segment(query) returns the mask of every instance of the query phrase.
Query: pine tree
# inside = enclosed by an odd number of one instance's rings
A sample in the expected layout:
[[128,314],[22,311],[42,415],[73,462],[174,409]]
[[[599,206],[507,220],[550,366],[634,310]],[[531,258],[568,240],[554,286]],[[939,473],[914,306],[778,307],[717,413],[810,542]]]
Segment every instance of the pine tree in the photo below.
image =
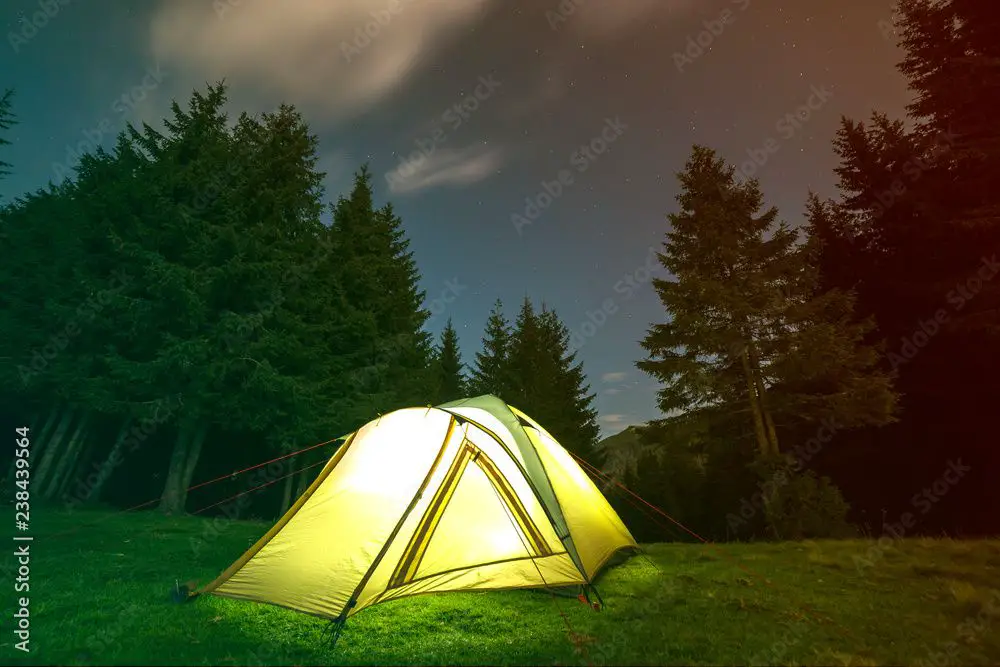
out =
[[555,312],[543,306],[542,312],[536,312],[529,298],[525,297],[512,331],[505,373],[510,380],[509,403],[529,412],[540,423],[568,450],[592,462],[599,432],[596,412],[592,407],[594,395],[590,394],[582,364],[576,361],[576,352],[570,353],[568,328],[561,322]]
[[379,209],[374,208],[370,171],[366,165],[356,174],[353,190],[348,197],[341,197],[333,208],[334,218],[331,234],[334,251],[340,260],[346,299],[353,304],[364,304],[364,315],[356,322],[353,337],[362,353],[358,366],[345,379],[361,391],[355,412],[358,416],[382,413],[411,404],[425,404],[431,400],[428,390],[431,383],[429,367],[431,348],[430,336],[422,328],[430,314],[423,305],[424,294],[419,288],[419,274],[399,219],[390,203]]
[[536,314],[532,302],[525,296],[513,326],[507,358],[506,373],[509,382],[507,402],[519,406],[531,406],[531,410],[536,414],[543,409],[542,398],[539,389],[546,380],[551,380],[551,374],[541,367],[541,334]]
[[[0,98],[0,131],[6,133],[16,122],[11,110],[11,102],[13,95],[13,90],[7,90]],[[12,165],[0,159],[0,178],[10,174],[9,169]],[[0,134],[0,149],[4,146],[10,145],[10,141]]]
[[[734,530],[746,535],[766,523],[773,535],[815,535],[816,527],[834,532],[844,528],[845,506],[837,488],[807,472],[796,474],[784,469],[789,488],[806,495],[791,498],[789,489],[767,500],[755,526],[733,512],[741,497],[754,494],[756,484],[773,479],[776,466],[784,465],[825,419],[835,429],[891,421],[895,401],[890,378],[877,368],[878,353],[862,340],[871,327],[853,322],[853,297],[849,292],[820,290],[816,267],[819,240],[810,237],[800,244],[797,232],[778,220],[776,208],[763,209],[763,196],[756,180],[736,183],[733,169],[709,149],[697,145],[680,175],[679,212],[669,215],[671,226],[660,260],[673,278],[653,281],[669,321],[652,326],[641,344],[650,355],[637,366],[663,382],[658,405],[666,415],[640,431],[656,464],[701,471],[700,501],[708,511],[701,514],[711,534],[731,537]],[[669,497],[688,484],[674,483],[677,489],[660,490]]]
[[[205,185],[227,172],[235,152],[223,108],[228,97],[224,85],[210,86],[206,94],[194,91],[185,110],[175,103],[164,135],[145,127],[142,136],[134,129],[130,133],[135,149],[145,151],[150,160],[149,168],[139,174],[151,184],[147,198],[157,205],[142,213],[134,226],[123,226],[118,231],[124,248],[143,257],[137,277],[145,316],[138,324],[148,354],[123,366],[122,376],[145,377],[144,389],[152,393],[185,394],[185,407],[168,430],[174,435],[160,507],[166,514],[184,512],[187,492],[203,454],[212,423],[219,419],[226,385],[217,381],[228,376],[233,359],[219,356],[215,338],[215,326],[220,314],[213,297],[225,272],[239,269],[226,254],[219,257],[219,238],[234,221],[242,222],[229,205],[227,194],[234,184],[217,185],[218,195],[204,197]],[[244,402],[243,411],[226,415],[237,424],[252,407]],[[242,361],[245,377],[252,377],[254,362]],[[245,293],[266,281],[256,280],[242,286]],[[251,248],[257,237],[251,233],[246,242]]]
[[778,445],[768,421],[773,422],[760,377],[759,349],[774,296],[773,268],[779,257],[790,249],[792,240],[786,229],[779,229],[771,244],[765,243],[763,234],[773,226],[778,212],[773,208],[758,214],[763,198],[754,180],[740,185],[712,150],[697,145],[683,172],[678,175],[683,191],[676,197],[682,211],[669,216],[672,229],[660,261],[677,279],[673,281],[654,281],[655,289],[672,320],[652,327],[641,344],[651,355],[637,366],[665,383],[658,393],[659,408],[670,418],[680,413],[711,415],[713,409],[737,400],[745,402],[753,424],[757,448],[762,456],[777,455]]
[[907,79],[916,98],[907,106],[909,116],[917,123],[914,142],[939,148],[918,188],[914,188],[915,207],[920,217],[944,222],[931,266],[940,266],[940,281],[931,285],[935,298],[967,280],[981,268],[993,278],[984,279],[975,299],[967,299],[949,326],[950,331],[983,348],[1000,345],[1000,279],[1000,256],[1000,216],[1000,128],[996,120],[1000,94],[1000,9],[996,3],[984,3],[973,0],[903,0],[900,4],[904,58],[897,68]]
[[1000,203],[995,184],[1000,173],[1000,130],[996,122],[996,109],[1000,99],[1000,39],[1000,8],[994,3],[985,3],[974,0],[901,0],[899,9],[902,19],[902,45],[905,55],[898,67],[917,96],[907,107],[909,115],[918,121],[918,136],[934,139],[948,137],[949,143],[946,157],[951,177],[936,195],[950,195],[949,208],[964,227],[988,233],[1000,226]]
[[797,245],[797,233],[778,221],[775,207],[760,211],[764,200],[757,182],[735,183],[732,170],[708,148],[697,146],[679,178],[683,189],[677,198],[681,211],[670,215],[671,227],[661,261],[675,278],[653,282],[671,321],[653,326],[642,342],[650,357],[637,365],[665,384],[659,393],[659,407],[676,425],[688,428],[702,418],[702,430],[732,414],[733,408],[740,403],[752,426],[758,455],[771,459],[782,453],[778,434],[802,424],[833,418],[850,425],[889,420],[894,403],[887,379],[873,368],[878,358],[859,340],[865,331],[848,323],[852,301],[848,295],[837,293],[816,295],[816,275],[810,264],[815,253],[814,245]]
[[550,376],[553,382],[547,388],[540,386],[544,394],[546,427],[564,447],[586,460],[594,466],[597,462],[595,449],[600,431],[597,419],[598,415],[593,406],[595,395],[591,393],[582,362],[577,361],[577,352],[571,351],[569,330],[554,311],[544,306],[538,317],[541,369],[541,377]]
[[508,375],[508,358],[511,342],[511,328],[503,313],[502,301],[497,299],[487,321],[483,341],[483,350],[475,354],[475,363],[469,382],[469,394],[474,395],[492,394],[505,399],[509,397],[511,387]]
[[432,361],[432,367],[434,371],[436,393],[433,403],[438,404],[456,400],[465,396],[466,380],[462,365],[457,333],[450,318],[441,334],[440,344],[436,347]]
[[[243,114],[233,126],[225,116],[226,89],[220,85],[193,94],[184,109],[175,103],[164,130],[127,128],[112,151],[84,155],[72,179],[19,199],[0,213],[0,234],[22,249],[2,268],[12,287],[0,292],[0,336],[7,344],[0,371],[7,394],[45,420],[41,495],[58,496],[88,460],[110,461],[121,455],[126,432],[153,415],[157,405],[184,394],[143,447],[168,449],[163,457],[125,457],[164,480],[161,508],[169,512],[184,511],[186,490],[199,467],[228,465],[239,457],[248,464],[280,452],[281,441],[315,442],[351,430],[380,411],[429,401],[428,342],[416,267],[392,207],[372,208],[369,176],[363,175],[332,229],[321,225],[322,175],[316,172],[316,141],[297,112],[287,105],[256,118]],[[76,325],[55,355],[41,353],[69,323]],[[351,382],[352,373],[372,367],[377,369],[370,384]],[[115,481],[102,473],[98,487],[113,488]]]
[[[1000,129],[994,120],[1000,95],[1000,39],[1000,6],[968,0],[903,0],[900,4],[900,31],[904,58],[898,67],[916,96],[908,107],[909,124],[874,113],[869,124],[844,119],[833,146],[841,161],[838,167],[840,202],[827,208],[821,263],[823,284],[857,291],[857,319],[873,318],[878,328],[868,339],[885,338],[884,367],[898,372],[897,384],[902,395],[902,420],[898,427],[859,434],[857,452],[871,451],[867,443],[878,442],[886,457],[869,459],[871,466],[887,465],[904,455],[913,461],[911,477],[901,477],[898,489],[886,485],[866,490],[871,508],[890,506],[896,497],[934,471],[940,459],[961,453],[984,470],[996,465],[990,398],[1000,375],[1000,363],[995,353],[1000,343],[1000,193],[995,185],[1000,177]],[[968,506],[995,504],[995,490],[985,483],[962,485]],[[959,509],[951,524],[994,533],[997,526]],[[933,519],[947,525],[945,512],[938,511]],[[848,477],[854,459],[841,463]]]

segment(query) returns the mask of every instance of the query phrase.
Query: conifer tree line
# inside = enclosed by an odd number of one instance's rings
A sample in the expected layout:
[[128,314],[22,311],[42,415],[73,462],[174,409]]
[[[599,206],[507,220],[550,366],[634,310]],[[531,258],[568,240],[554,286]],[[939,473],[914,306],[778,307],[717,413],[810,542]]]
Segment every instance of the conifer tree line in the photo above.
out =
[[[1000,468],[997,421],[1000,392],[1000,142],[1000,5],[972,0],[902,0],[897,29],[904,56],[897,69],[907,78],[912,97],[905,120],[874,112],[868,122],[843,118],[835,137],[837,197],[826,201],[806,192],[805,220],[794,226],[781,222],[754,179],[743,181],[710,147],[696,146],[678,176],[680,191],[660,259],[671,277],[653,281],[667,317],[647,329],[638,366],[660,382],[658,401],[664,417],[605,444],[605,467],[703,535],[718,539],[825,537],[864,532],[878,537],[909,512],[911,533],[964,535],[1000,533],[996,473]],[[629,504],[617,501],[620,510],[646,540],[664,532]]]
[[[367,165],[356,174],[351,191],[328,205],[317,168],[317,141],[300,114],[288,104],[258,116],[226,117],[226,87],[220,84],[192,94],[186,109],[175,102],[161,132],[147,125],[122,132],[112,150],[98,149],[82,158],[75,177],[3,204],[0,220],[4,256],[0,314],[0,337],[4,342],[0,370],[5,420],[31,426],[31,497],[75,508],[100,502],[120,507],[159,497],[158,508],[171,514],[195,509],[242,488],[236,481],[189,500],[187,489],[195,484],[350,432],[379,415],[401,407],[437,404],[465,397],[470,391],[497,393],[511,401],[537,401],[569,446],[585,452],[595,445],[597,431],[582,369],[567,352],[567,330],[550,310],[536,313],[527,299],[514,329],[504,324],[502,350],[490,349],[490,360],[502,366],[499,376],[479,367],[467,382],[454,325],[449,321],[437,342],[424,328],[428,318],[416,263],[392,204],[376,204]],[[265,517],[286,509],[319,470],[296,471],[324,460],[333,451],[327,446],[266,469],[275,482],[252,510]],[[9,92],[0,101],[0,132],[17,122]],[[6,489],[15,483],[14,461],[6,462]],[[516,374],[531,369],[524,382]]]
[[[867,121],[844,118],[832,139],[838,195],[829,201],[803,192],[804,217],[789,222],[771,205],[757,180],[745,180],[710,146],[695,145],[678,173],[679,190],[657,258],[669,274],[652,282],[664,311],[637,343],[637,367],[657,381],[660,418],[600,443],[593,395],[558,314],[525,298],[512,318],[495,302],[478,349],[465,364],[453,321],[436,340],[428,332],[419,269],[391,203],[376,204],[367,166],[359,169],[351,190],[329,205],[316,168],[317,140],[293,106],[232,121],[223,112],[227,93],[221,84],[193,94],[186,108],[175,105],[162,133],[147,126],[124,131],[113,149],[84,156],[74,178],[4,204],[0,214],[4,290],[0,290],[0,383],[6,422],[29,420],[33,430],[32,492],[53,501],[83,497],[120,506],[159,495],[161,510],[176,513],[201,505],[184,491],[195,482],[341,435],[392,409],[490,393],[528,411],[567,448],[711,540],[776,539],[878,534],[907,511],[917,517],[914,533],[997,534],[997,400],[1000,392],[1000,74],[1000,5],[972,0],[901,0],[898,13],[903,73],[914,98],[902,120],[875,111]],[[598,480],[638,540],[659,541],[673,536],[614,485]],[[304,490],[316,468],[287,477],[260,495],[253,509],[270,518]],[[9,93],[0,99],[0,176],[18,167],[2,161],[16,101]],[[274,474],[322,461],[331,450],[320,447]],[[936,488],[947,471],[947,498]]]

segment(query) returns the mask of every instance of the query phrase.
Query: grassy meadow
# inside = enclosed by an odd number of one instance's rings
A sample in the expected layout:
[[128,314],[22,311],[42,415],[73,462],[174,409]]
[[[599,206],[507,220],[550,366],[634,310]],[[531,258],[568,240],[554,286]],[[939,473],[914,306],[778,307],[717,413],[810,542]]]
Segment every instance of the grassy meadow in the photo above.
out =
[[16,651],[9,622],[16,597],[9,591],[4,602],[5,631],[0,642],[1,664],[279,665],[396,664],[782,664],[791,665],[1000,664],[1000,541],[959,541],[943,539],[870,540],[708,545],[671,543],[645,545],[645,553],[606,570],[597,583],[606,608],[597,613],[575,599],[538,591],[455,593],[419,596],[377,605],[351,617],[336,648],[323,636],[326,621],[268,605],[206,596],[185,604],[172,603],[169,593],[176,580],[207,582],[232,562],[271,525],[267,522],[214,520],[187,516],[170,518],[154,513],[33,511],[30,575],[31,652]]

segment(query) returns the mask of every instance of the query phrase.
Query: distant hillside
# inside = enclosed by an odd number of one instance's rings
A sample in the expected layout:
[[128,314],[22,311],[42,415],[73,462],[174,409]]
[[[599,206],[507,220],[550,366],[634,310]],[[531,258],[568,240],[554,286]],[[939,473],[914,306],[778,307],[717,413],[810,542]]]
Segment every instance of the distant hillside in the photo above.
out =
[[639,458],[641,445],[638,429],[641,425],[633,425],[616,434],[610,436],[598,442],[597,447],[597,458],[600,462],[599,467],[607,474],[620,477],[625,476],[626,470],[635,465],[635,461]]
[[637,426],[630,426],[622,431],[599,441],[597,447],[602,452],[612,449],[620,448],[623,449],[630,449],[639,443]]

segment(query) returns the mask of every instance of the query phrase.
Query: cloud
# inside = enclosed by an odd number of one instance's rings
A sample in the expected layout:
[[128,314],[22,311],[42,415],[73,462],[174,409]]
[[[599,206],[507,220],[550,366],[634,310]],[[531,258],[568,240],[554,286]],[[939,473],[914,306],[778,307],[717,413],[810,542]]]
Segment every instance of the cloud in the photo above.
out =
[[610,424],[619,424],[623,423],[626,419],[628,415],[620,414],[609,414],[601,417],[601,421],[606,422]]
[[627,376],[627,372],[609,372],[602,375],[601,380],[604,382],[620,382],[624,380]]
[[654,15],[662,16],[681,11],[687,11],[695,6],[695,0],[629,0],[625,2],[592,2],[579,6],[574,15],[568,17],[567,26],[590,37],[600,39],[613,39],[628,31],[637,24],[648,20]]
[[505,104],[505,113],[514,120],[534,115],[551,107],[566,98],[570,91],[571,72],[568,63],[554,57],[543,64],[537,75],[524,94],[509,96]]
[[[251,83],[262,94],[275,94],[298,106],[322,109],[326,118],[336,121],[358,115],[378,103],[404,82],[418,63],[427,61],[430,54],[448,43],[450,37],[478,19],[493,0],[464,0],[457,2],[342,0],[216,0],[212,3],[195,0],[172,0],[160,4],[152,19],[150,41],[152,52],[173,68],[186,72],[195,86],[224,78],[247,85]],[[395,14],[387,11],[392,4],[399,7]]]
[[438,148],[429,154],[424,154],[422,160],[403,163],[386,175],[392,194],[409,194],[430,188],[445,185],[464,185],[482,181],[494,174],[503,161],[503,156],[501,150],[488,148],[480,143],[466,148],[458,149]]

